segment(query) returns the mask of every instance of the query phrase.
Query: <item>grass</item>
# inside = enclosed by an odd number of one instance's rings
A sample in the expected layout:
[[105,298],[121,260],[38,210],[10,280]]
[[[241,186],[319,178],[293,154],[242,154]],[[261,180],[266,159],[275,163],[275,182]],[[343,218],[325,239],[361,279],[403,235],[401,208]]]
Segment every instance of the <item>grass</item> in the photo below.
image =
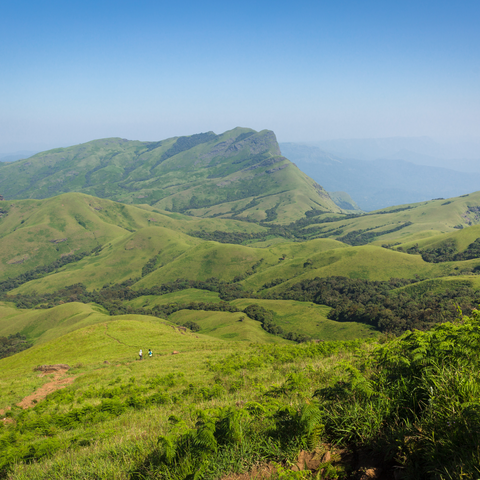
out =
[[[376,450],[405,471],[406,478],[418,478],[418,467],[422,478],[478,478],[478,355],[478,316],[434,327],[431,332],[413,332],[388,342],[364,325],[328,321],[328,307],[305,302],[243,298],[231,302],[241,309],[254,302],[275,312],[274,321],[286,332],[303,333],[324,342],[297,345],[265,332],[259,323],[240,313],[182,310],[171,315],[169,321],[144,315],[109,316],[100,306],[69,302],[50,309],[20,310],[9,303],[0,303],[0,336],[21,332],[36,344],[31,348],[0,361],[0,410],[10,406],[12,423],[0,424],[0,461],[9,468],[2,473],[12,479],[29,478],[182,478],[203,470],[205,478],[221,478],[230,473],[246,471],[257,462],[293,460],[300,449],[310,449],[335,443]],[[279,237],[248,245],[222,244],[188,236],[191,231],[266,232],[265,226],[236,220],[199,218],[215,215],[244,217],[284,224],[302,217],[305,210],[318,207],[314,183],[284,159],[274,164],[287,167],[267,174],[270,165],[257,168],[257,179],[235,178],[242,162],[250,158],[245,150],[218,164],[208,141],[194,146],[194,157],[171,139],[147,153],[145,144],[109,139],[86,144],[87,153],[73,161],[74,148],[38,155],[39,165],[52,165],[63,155],[68,169],[79,168],[79,174],[70,179],[58,168],[35,192],[50,192],[50,182],[64,181],[74,189],[129,202],[125,205],[76,192],[44,200],[3,201],[0,222],[0,279],[10,278],[73,252],[86,251],[101,243],[102,250],[43,278],[22,285],[16,292],[50,292],[72,283],[83,282],[91,289],[143,276],[135,287],[159,285],[178,278],[235,280],[252,292],[286,291],[292,284],[316,277],[338,276],[385,281],[392,277],[425,279],[405,288],[419,294],[464,286],[480,287],[480,276],[460,275],[478,264],[478,259],[462,262],[426,263],[420,257],[379,247],[384,243],[431,248],[454,239],[460,252],[479,236],[480,227],[454,228],[480,222],[474,208],[480,203],[480,192],[450,200],[425,202],[314,226],[332,237],[293,243]],[[35,408],[23,412],[15,404],[53,379],[33,370],[39,364],[67,363],[72,367],[67,374],[74,382],[40,401]],[[191,289],[160,296],[144,296],[125,303],[137,309],[176,302],[220,302],[218,293]],[[406,222],[413,223],[398,231],[377,236],[373,245],[351,247],[335,239],[355,230],[386,231]],[[237,414],[246,418],[241,442],[226,439],[219,432]],[[125,173],[133,147],[144,156],[137,169],[128,172],[128,188],[117,191],[117,180]],[[229,141],[249,131],[235,128],[214,141]],[[26,188],[38,165],[17,179],[19,188]],[[153,358],[137,361],[139,348],[154,350]],[[197,333],[177,327],[191,320],[201,327]],[[109,166],[92,171],[115,150]],[[157,258],[150,274],[141,271],[152,258]],[[176,154],[158,163],[162,155],[176,147]],[[263,286],[278,279],[285,280],[268,290]],[[349,344],[328,341],[361,338]],[[267,141],[269,132],[262,132],[255,138]],[[168,210],[188,209],[190,216]],[[2,166],[2,174],[16,167]],[[218,175],[206,182],[208,172]]]
[[[258,132],[249,129],[237,128],[217,136],[212,132],[186,137],[166,139],[160,142],[128,141],[116,138],[102,139],[71,147],[39,153],[27,161],[23,160],[6,165],[0,173],[0,186],[5,198],[44,198],[67,191],[80,192],[129,204],[146,204],[170,211],[186,211],[197,216],[211,216],[223,209],[226,216],[237,215],[261,220],[266,218],[265,210],[278,205],[280,221],[287,222],[301,218],[304,212],[319,205],[333,212],[341,211],[327,196],[317,189],[314,182],[281,155],[274,133],[266,130]],[[255,200],[255,207],[243,209]]]
[[[165,405],[130,407],[118,416],[106,415],[90,418],[67,429],[50,428],[46,441],[40,426],[36,434],[47,446],[54,438],[57,446],[53,454],[47,454],[39,461],[29,465],[21,462],[15,465],[9,474],[9,478],[98,478],[99,473],[108,478],[130,478],[132,470],[140,467],[156,446],[159,435],[170,433],[169,418],[180,418],[193,428],[200,411],[214,412],[222,408],[255,400],[265,404],[277,405],[279,401],[263,396],[275,382],[282,384],[292,370],[307,369],[312,378],[319,373],[329,376],[336,370],[333,362],[322,355],[313,358],[300,355],[297,361],[292,354],[298,349],[262,351],[256,346],[241,342],[235,344],[198,335],[185,335],[165,325],[133,318],[115,320],[107,324],[110,337],[105,335],[104,325],[91,326],[68,335],[49,345],[34,347],[27,356],[1,360],[0,363],[9,373],[0,386],[7,395],[2,397],[2,406],[11,405],[50,379],[37,377],[32,366],[41,363],[72,362],[74,356],[79,363],[69,374],[77,377],[72,385],[49,397],[25,416],[19,416],[18,410],[13,409],[13,417],[26,426],[41,419],[43,415],[62,415],[86,405],[100,406],[108,392],[114,392],[115,398],[126,399],[136,391],[137,397],[159,392],[177,400]],[[140,362],[135,360],[136,349],[142,342],[154,349],[154,357]],[[258,457],[253,455],[236,464],[226,464],[223,468],[245,469]],[[34,447],[39,445],[35,435],[26,434],[16,439],[30,442]],[[112,337],[136,347],[132,348],[114,341]],[[169,354],[174,347],[181,352],[177,355]],[[108,359],[110,363],[104,364],[103,359]],[[241,368],[240,357],[245,364]],[[309,388],[313,394],[313,383]]]
[[157,305],[165,305],[171,303],[207,302],[220,302],[219,294],[217,292],[213,292],[192,288],[190,289],[183,290],[176,292],[170,293],[159,296],[152,295],[150,296],[142,296],[124,303],[127,305],[138,308],[139,307],[152,308]]
[[192,321],[200,326],[198,333],[206,335],[223,340],[239,342],[280,343],[291,343],[278,336],[268,333],[262,329],[261,323],[248,317],[244,314],[240,312],[233,313],[227,312],[216,312],[196,310],[181,310],[169,316],[169,320],[177,324],[181,325],[187,322]]
[[308,335],[312,338],[329,341],[336,340],[350,340],[358,338],[368,338],[378,336],[378,332],[366,325],[350,322],[336,322],[328,319],[327,315],[331,308],[326,306],[316,304],[309,302],[302,302],[290,300],[262,300],[239,299],[230,303],[242,309],[254,302],[267,309],[275,312],[275,324],[281,326],[284,331]]
[[[478,471],[478,379],[474,374],[478,363],[479,320],[477,312],[472,319],[437,326],[430,332],[409,332],[380,346],[372,340],[347,343],[324,342],[299,345],[229,342],[180,330],[158,319],[141,316],[112,317],[111,321],[85,327],[0,361],[1,408],[12,406],[9,417],[16,421],[0,428],[0,441],[4,448],[0,457],[9,479],[94,478],[183,478],[191,472],[203,471],[205,478],[221,478],[229,474],[248,471],[255,463],[273,461],[287,465],[294,461],[300,449],[328,448],[332,442],[344,447],[354,445],[357,452],[372,449],[388,461],[382,468],[402,467],[406,479],[423,478],[458,478],[460,472],[472,479]],[[26,412],[13,406],[24,396],[33,392],[51,378],[37,376],[34,365],[77,362],[67,375],[75,377],[74,383],[52,394]],[[344,459],[341,464],[326,462],[334,477],[347,479],[359,465]],[[139,362],[135,357],[139,348],[154,350],[155,356]]]
[[305,258],[289,258],[268,269],[259,272],[251,276],[242,282],[245,288],[257,290],[266,284],[278,278],[286,281],[272,289],[272,291],[284,290],[290,286],[303,280],[317,277],[340,276],[373,280],[387,280],[393,277],[400,278],[413,278],[417,275],[422,275],[426,277],[435,277],[453,271],[454,265],[429,264],[423,261],[420,256],[397,252],[379,247],[367,245],[359,247],[340,248],[309,256],[311,263],[305,265]]
[[[0,220],[1,247],[3,275],[10,277],[27,271],[35,265],[48,263],[70,252],[86,251],[100,242],[104,247],[99,254],[65,266],[55,273],[23,285],[16,291],[21,293],[40,292],[51,292],[65,285],[82,282],[92,289],[142,276],[142,267],[152,258],[158,255],[155,270],[138,281],[137,287],[146,287],[175,280],[181,275],[191,279],[202,280],[215,276],[223,280],[230,281],[249,272],[252,266],[261,260],[254,274],[242,281],[245,288],[257,291],[265,284],[280,278],[291,283],[306,278],[335,275],[382,280],[392,277],[412,278],[416,275],[429,278],[457,274],[463,263],[427,264],[417,256],[391,251],[372,245],[350,247],[334,239],[318,239],[302,242],[280,242],[275,238],[246,246],[222,244],[188,236],[187,232],[202,230],[240,231],[245,233],[265,231],[265,227],[250,223],[221,219],[200,219],[175,213],[156,211],[154,207],[125,205],[76,193],[41,201],[23,200],[10,204],[8,215]],[[351,230],[376,227],[381,220],[384,230],[399,222],[414,221],[413,227],[408,232],[401,230],[378,239],[378,243],[399,241],[407,246],[417,242],[423,246],[433,246],[450,238],[456,241],[461,251],[479,234],[476,226],[461,230],[438,225],[439,218],[457,225],[468,206],[476,202],[477,194],[472,194],[468,197],[453,199],[451,203],[443,206],[436,201],[419,204],[410,209],[390,213],[374,214],[340,221],[344,234]],[[324,224],[329,228],[335,228],[336,222]],[[448,232],[440,235],[440,228]],[[51,240],[65,240],[57,243]]]
[[[64,255],[88,251],[98,245],[107,246],[109,250],[102,252],[101,258],[89,259],[91,263],[105,262],[106,276],[113,280],[113,273],[107,269],[113,267],[122,269],[125,275],[132,273],[138,274],[146,261],[152,256],[165,248],[169,239],[179,246],[186,243],[189,247],[199,244],[201,240],[185,236],[186,232],[199,230],[210,231],[238,231],[244,233],[265,231],[264,227],[234,220],[211,219],[205,220],[178,214],[170,214],[156,209],[124,205],[78,193],[70,193],[44,200],[16,200],[3,206],[7,214],[0,217],[0,237],[2,241],[0,247],[0,280],[16,276],[41,265],[49,264]],[[171,260],[171,255],[179,255],[181,250],[173,252],[171,247],[159,261],[164,262]],[[116,250],[113,256],[119,256],[118,265],[107,254],[112,253],[112,249]],[[133,262],[130,273],[121,262]],[[89,262],[83,262],[82,267],[89,265]]]
[[460,227],[465,227],[478,224],[480,220],[475,212],[470,210],[470,206],[476,207],[480,202],[480,192],[475,192],[466,196],[451,198],[447,203],[443,200],[434,200],[413,204],[396,206],[382,209],[380,214],[376,212],[371,212],[367,215],[325,224],[324,230],[339,229],[343,231],[334,234],[332,238],[338,238],[350,232],[358,230],[377,229],[377,231],[388,230],[398,225],[408,222],[413,224],[392,233],[381,235],[374,239],[374,244],[393,243],[410,244],[425,239],[427,243],[429,237],[454,232]]
[[96,324],[102,322],[110,321],[110,316],[100,307],[95,305],[72,302],[49,309],[31,310],[17,309],[13,305],[6,303],[0,303],[0,335],[5,336],[19,332],[27,336],[34,344],[44,343],[83,327]]
[[[10,393],[2,394],[2,407],[15,404],[44,382],[33,369],[36,365],[51,364],[68,364],[77,367],[70,374],[82,374],[81,383],[91,384],[93,377],[82,377],[87,372],[97,371],[94,376],[101,375],[99,371],[118,368],[104,364],[106,360],[112,365],[119,365],[119,370],[130,372],[133,367],[140,375],[145,372],[147,360],[152,360],[158,368],[165,363],[169,365],[178,364],[178,356],[170,356],[173,350],[181,351],[181,362],[194,366],[199,364],[195,357],[199,351],[215,351],[219,349],[228,349],[227,345],[217,345],[218,341],[212,338],[180,331],[173,325],[154,317],[135,315],[126,315],[117,317],[107,317],[108,320],[79,329],[45,343],[41,343],[19,354],[0,360],[3,372],[0,381],[0,391]],[[155,354],[154,359],[147,359],[143,362],[137,362],[140,347],[146,353],[150,347]]]

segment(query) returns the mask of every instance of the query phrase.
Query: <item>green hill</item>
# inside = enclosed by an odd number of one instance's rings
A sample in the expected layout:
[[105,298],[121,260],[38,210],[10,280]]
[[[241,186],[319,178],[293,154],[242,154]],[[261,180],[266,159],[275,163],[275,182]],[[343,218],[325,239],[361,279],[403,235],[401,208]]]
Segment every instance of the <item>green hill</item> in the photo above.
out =
[[295,222],[285,227],[298,238],[305,239],[323,237],[334,238],[350,245],[364,245],[369,243],[382,244],[408,244],[444,233],[448,233],[480,223],[480,192],[475,192],[470,194],[445,200],[441,199],[418,203],[391,207],[365,214],[333,215],[312,211],[307,214],[307,218]]
[[[10,278],[56,261],[67,261],[75,259],[75,255],[88,252],[96,247],[104,247],[102,259],[114,250],[116,255],[121,252],[119,261],[130,274],[139,275],[144,264],[160,250],[164,251],[165,259],[175,257],[186,247],[185,242],[192,246],[203,242],[198,239],[184,236],[184,232],[221,230],[225,232],[239,232],[243,234],[266,232],[265,228],[255,224],[234,220],[212,219],[203,219],[153,210],[149,207],[144,208],[122,204],[77,193],[71,193],[43,200],[18,200],[11,202],[0,202],[1,213],[0,218],[0,279]],[[120,271],[119,266],[111,256],[106,261],[109,266],[117,269],[116,276]],[[136,254],[140,257],[136,265],[133,259]],[[172,247],[168,247],[169,241]]]
[[327,192],[281,155],[274,133],[266,130],[259,132],[243,128],[237,128],[219,135],[210,132],[184,137],[176,137],[157,142],[130,141],[117,138],[103,139],[67,148],[55,149],[3,166],[0,172],[0,192],[7,199],[35,198],[40,199],[68,192],[80,192],[129,204],[147,204],[166,210],[204,217],[225,217],[284,222],[301,218],[304,212],[319,207],[324,211],[335,212],[341,211],[330,198]]
[[[308,337],[325,341],[340,340],[351,340],[357,338],[362,338],[377,337],[378,333],[375,329],[362,324],[351,322],[344,322],[340,324],[327,318],[330,308],[322,305],[317,305],[311,302],[303,302],[288,300],[270,300],[256,299],[255,303],[269,310],[275,311],[275,323],[281,327],[285,332],[289,332],[307,335]],[[248,299],[240,299],[231,302],[238,307],[244,308],[253,302]]]
[[[377,457],[386,473],[399,466],[411,477],[436,478],[440,467],[455,478],[478,467],[478,369],[479,317],[474,309],[480,301],[480,192],[456,198],[400,206],[366,214],[341,211],[312,181],[278,153],[273,133],[236,129],[219,136],[209,133],[151,143],[109,139],[44,153],[0,168],[0,188],[4,194],[33,198],[0,201],[0,341],[3,345],[16,338],[21,343],[1,350],[0,369],[0,478],[19,479],[82,478],[157,479],[235,478],[263,465],[278,469],[278,478],[301,477],[287,468],[314,451],[324,478],[359,478]],[[138,349],[153,349],[154,357],[138,361]],[[59,371],[38,370],[38,365],[69,364]],[[458,307],[473,318],[448,324],[458,317]],[[439,454],[432,438],[444,441]],[[465,431],[473,441],[465,448]]]
[[88,305],[74,302],[61,305],[50,309],[43,310],[33,310],[17,309],[13,306],[5,303],[0,303],[0,335],[5,336],[15,333],[20,333],[27,336],[32,341],[36,344],[45,343],[66,334],[89,325],[95,324],[111,320],[107,312],[99,306]]

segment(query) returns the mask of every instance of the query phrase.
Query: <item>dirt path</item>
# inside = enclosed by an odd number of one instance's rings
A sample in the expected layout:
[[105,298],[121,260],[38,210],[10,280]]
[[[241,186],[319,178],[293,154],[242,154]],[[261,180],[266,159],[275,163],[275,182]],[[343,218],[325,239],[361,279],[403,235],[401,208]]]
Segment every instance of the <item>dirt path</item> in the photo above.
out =
[[[76,377],[63,378],[67,372],[69,368],[59,368],[55,370],[54,377],[51,381],[44,384],[32,394],[26,397],[20,402],[16,404],[24,409],[32,407],[36,405],[39,401],[44,399],[47,395],[57,390],[64,388],[68,385],[72,383]],[[50,372],[47,371],[39,376],[44,376]]]

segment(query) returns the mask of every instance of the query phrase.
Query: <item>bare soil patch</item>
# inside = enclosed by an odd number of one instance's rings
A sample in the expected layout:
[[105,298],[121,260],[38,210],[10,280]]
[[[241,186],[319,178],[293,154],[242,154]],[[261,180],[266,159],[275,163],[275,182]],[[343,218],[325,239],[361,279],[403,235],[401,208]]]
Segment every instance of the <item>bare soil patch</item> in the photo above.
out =
[[223,480],[261,480],[270,479],[273,475],[277,473],[276,467],[272,464],[265,465],[261,465],[253,468],[250,472],[241,474],[231,474],[221,478]]
[[39,401],[44,399],[49,394],[55,391],[66,387],[66,386],[74,382],[75,377],[71,377],[63,378],[68,371],[70,367],[64,364],[60,364],[56,365],[44,365],[36,368],[35,370],[41,372],[40,377],[50,374],[54,374],[53,379],[42,386],[32,394],[27,396],[20,402],[17,405],[24,409],[26,409],[35,406]]

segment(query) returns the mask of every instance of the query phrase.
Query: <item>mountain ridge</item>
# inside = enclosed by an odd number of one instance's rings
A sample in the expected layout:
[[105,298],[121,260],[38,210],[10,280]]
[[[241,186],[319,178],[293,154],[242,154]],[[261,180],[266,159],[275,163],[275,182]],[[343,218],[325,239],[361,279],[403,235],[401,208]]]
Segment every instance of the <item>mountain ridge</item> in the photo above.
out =
[[292,162],[282,156],[274,133],[268,130],[258,131],[238,127],[219,135],[209,132],[183,137],[174,137],[157,142],[144,142],[115,138],[100,139],[71,147],[55,149],[40,153],[30,158],[4,165],[0,170],[0,192],[6,199],[45,198],[68,192],[80,192],[129,204],[145,203],[162,209],[196,216],[234,218],[258,221],[291,221],[302,217],[305,211],[318,207],[330,212],[342,212],[322,187],[298,169]]

